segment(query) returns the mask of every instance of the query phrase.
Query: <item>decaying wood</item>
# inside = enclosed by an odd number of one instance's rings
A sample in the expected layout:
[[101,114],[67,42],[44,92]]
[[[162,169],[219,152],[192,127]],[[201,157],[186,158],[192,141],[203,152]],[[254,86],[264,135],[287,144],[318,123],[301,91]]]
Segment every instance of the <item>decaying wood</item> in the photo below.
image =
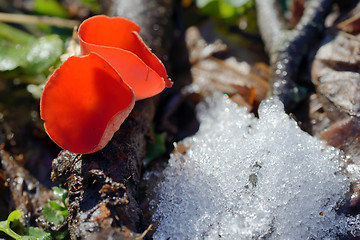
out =
[[[66,185],[69,191],[69,228],[72,239],[134,239],[138,237],[148,228],[150,223],[146,223],[137,201],[138,191],[138,186],[141,176],[141,169],[142,161],[145,155],[146,139],[149,133],[156,108],[157,97],[136,102],[135,107],[130,115],[125,121],[109,143],[103,150],[92,154],[84,155],[77,155],[63,150],[53,162],[53,179]],[[141,26],[140,34],[156,55],[164,61],[167,57],[167,52],[170,40],[164,40],[170,19],[172,6],[172,0],[158,0],[154,1],[142,0],[133,0],[131,1],[119,1],[110,9],[114,11],[108,15],[117,15],[131,19]]]
[[11,199],[10,203],[12,204],[11,208],[21,210],[24,214],[24,222],[26,225],[30,225],[34,223],[35,219],[39,217],[41,212],[41,208],[48,203],[48,200],[53,198],[53,194],[52,191],[46,188],[34,177],[24,168],[18,164],[16,160],[10,154],[3,150],[0,150],[0,157],[2,168],[3,173],[7,180],[7,185],[11,193]]
[[332,7],[333,0],[311,0],[307,2],[303,15],[295,28],[291,30],[287,30],[283,19],[279,9],[276,5],[276,0],[262,1],[264,0],[256,0],[258,12],[258,18],[259,28],[267,50],[269,54],[272,70],[270,95],[278,96],[285,106],[285,111],[291,111],[303,98],[306,95],[298,85],[299,81],[299,75],[301,75],[300,65],[305,56],[307,55],[310,48],[315,43],[315,39],[323,28],[325,17]]

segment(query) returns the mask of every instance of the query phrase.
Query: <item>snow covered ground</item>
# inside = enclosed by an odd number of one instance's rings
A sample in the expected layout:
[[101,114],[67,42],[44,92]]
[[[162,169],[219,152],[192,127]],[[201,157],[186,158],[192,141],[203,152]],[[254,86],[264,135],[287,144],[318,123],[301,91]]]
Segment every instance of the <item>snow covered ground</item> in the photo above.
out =
[[325,239],[333,239],[349,230],[355,231],[356,226],[350,226],[348,222],[355,221],[337,213],[337,208],[349,190],[351,184],[342,169],[344,160],[338,150],[327,146],[322,142],[299,129],[295,121],[284,112],[282,103],[274,98],[263,102],[259,109],[259,119],[255,117],[229,100],[225,95],[216,94],[198,107],[198,114],[201,124],[198,133],[177,144],[185,145],[186,153],[173,153],[168,166],[163,173],[164,180],[157,185],[156,198],[151,203],[156,210],[153,219],[158,225],[153,239]]

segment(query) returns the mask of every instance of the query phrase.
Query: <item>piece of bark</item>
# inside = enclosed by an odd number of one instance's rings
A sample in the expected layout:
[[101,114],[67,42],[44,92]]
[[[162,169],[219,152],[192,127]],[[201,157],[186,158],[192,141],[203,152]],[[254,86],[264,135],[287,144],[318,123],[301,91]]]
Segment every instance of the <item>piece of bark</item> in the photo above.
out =
[[[138,187],[141,177],[141,168],[143,159],[145,155],[146,139],[150,131],[153,118],[155,113],[158,96],[148,99],[136,102],[134,109],[106,147],[98,152],[86,155],[77,155],[63,150],[53,162],[53,179],[67,185],[69,192],[69,226],[71,239],[134,239],[141,236],[149,224],[145,220],[142,212],[137,201],[138,193]],[[113,12],[108,15],[117,15],[128,18],[139,24],[141,28],[140,35],[156,55],[163,60],[167,59],[168,47],[171,41],[163,39],[167,36],[172,8],[172,0],[158,0],[154,1],[142,0],[133,0],[131,1],[114,1]]]
[[279,9],[276,5],[276,0],[262,1],[264,0],[256,0],[256,4],[258,11],[258,20],[260,32],[269,55],[272,72],[270,81],[271,85],[269,95],[276,95],[284,104],[286,112],[292,111],[305,97],[306,93],[302,88],[298,86],[299,82],[299,77],[302,72],[300,68],[302,62],[308,53],[308,51],[314,44],[316,38],[323,28],[325,19],[332,6],[333,0],[311,0],[307,2],[304,13],[296,27],[291,30],[287,30],[284,21],[281,17],[281,13]]
[[312,67],[312,80],[316,88],[317,93],[322,100],[324,106],[330,117],[334,121],[338,121],[341,115],[339,113],[355,116],[360,116],[360,76],[359,72],[360,68],[360,58],[357,50],[360,48],[360,35],[353,35],[340,31],[333,32],[329,31],[326,38],[323,40],[323,44],[317,52]]
[[24,214],[23,216],[24,224],[30,226],[34,224],[36,219],[40,216],[42,207],[47,204],[49,199],[53,199],[53,192],[45,187],[23,167],[19,165],[16,161],[10,154],[3,150],[0,150],[0,157],[2,168],[3,173],[7,180],[7,185],[11,193],[10,206],[12,209],[16,209],[21,210]]

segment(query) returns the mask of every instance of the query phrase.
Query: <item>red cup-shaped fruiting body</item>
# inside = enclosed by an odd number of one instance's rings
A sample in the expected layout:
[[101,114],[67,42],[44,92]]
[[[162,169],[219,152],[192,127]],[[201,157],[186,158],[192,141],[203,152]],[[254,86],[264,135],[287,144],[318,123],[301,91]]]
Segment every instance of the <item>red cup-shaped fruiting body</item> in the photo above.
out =
[[40,103],[40,111],[41,117],[44,121],[45,130],[52,140],[62,148],[70,151],[74,153],[85,154],[95,152],[105,147],[115,133],[131,111],[135,102],[135,97],[133,92],[129,86],[123,81],[117,71],[105,60],[100,55],[93,53],[83,56],[73,56],[66,60],[52,75],[44,88]]
[[150,50],[144,43],[139,35],[140,27],[133,22],[124,18],[118,17],[109,17],[101,15],[89,18],[82,23],[79,28],[79,38],[82,54],[87,54],[91,52],[95,52],[101,56],[113,66],[123,79],[133,90],[137,100],[139,100],[153,96],[161,92],[166,87],[171,87],[171,81],[168,79],[165,67],[162,63]]

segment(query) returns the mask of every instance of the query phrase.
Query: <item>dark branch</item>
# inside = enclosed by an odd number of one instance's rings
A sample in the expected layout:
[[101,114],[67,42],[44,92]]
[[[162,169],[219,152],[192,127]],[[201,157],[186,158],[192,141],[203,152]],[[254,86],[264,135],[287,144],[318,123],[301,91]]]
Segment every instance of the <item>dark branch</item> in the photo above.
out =
[[316,38],[324,27],[324,20],[331,8],[333,0],[309,0],[301,20],[293,30],[285,30],[282,26],[278,16],[278,8],[273,7],[275,1],[265,1],[257,0],[258,16],[258,20],[262,36],[269,54],[272,71],[271,80],[272,86],[270,95],[278,96],[285,106],[286,111],[290,111],[303,99],[306,94],[298,85],[298,81],[300,72],[300,64],[308,52],[309,48],[314,44]]

